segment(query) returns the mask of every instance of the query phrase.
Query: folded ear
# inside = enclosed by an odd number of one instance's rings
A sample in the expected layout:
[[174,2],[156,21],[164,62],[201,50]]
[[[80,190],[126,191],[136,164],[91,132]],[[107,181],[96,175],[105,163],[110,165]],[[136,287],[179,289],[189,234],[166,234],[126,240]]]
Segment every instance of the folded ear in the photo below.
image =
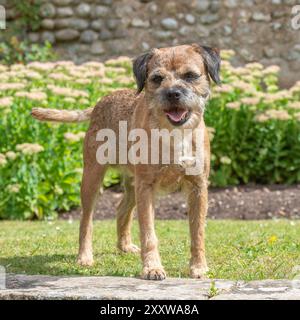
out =
[[196,44],[191,45],[196,49],[196,51],[200,53],[203,58],[207,71],[210,77],[215,83],[219,85],[221,84],[220,73],[220,68],[221,62],[220,53],[219,49],[206,46],[203,46]]
[[143,89],[147,78],[148,70],[148,63],[152,57],[153,56],[153,52],[149,52],[141,55],[134,59],[133,64],[133,71],[136,81],[138,89],[138,93],[140,93]]

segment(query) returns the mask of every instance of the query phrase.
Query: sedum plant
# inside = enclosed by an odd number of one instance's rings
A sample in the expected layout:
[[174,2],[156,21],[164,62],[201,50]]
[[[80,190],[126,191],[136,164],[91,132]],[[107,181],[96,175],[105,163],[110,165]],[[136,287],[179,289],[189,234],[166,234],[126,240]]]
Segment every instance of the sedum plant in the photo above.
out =
[[[78,66],[69,61],[53,62],[33,62],[26,64],[0,65],[0,214],[0,218],[17,219],[34,219],[55,218],[59,212],[80,205],[79,192],[82,168],[82,140],[88,124],[67,124],[41,123],[30,118],[30,110],[35,107],[70,109],[79,108],[84,109],[94,105],[100,98],[114,90],[121,88],[135,88],[131,68],[131,60],[126,57],[105,61],[107,63],[91,62]],[[300,179],[300,81],[288,90],[280,90],[278,86],[278,66],[265,67],[255,62],[235,69],[228,60],[235,53],[231,51],[223,51],[222,79],[224,85],[212,88],[212,97],[205,114],[212,145],[212,167],[210,181],[212,186],[223,186],[250,183],[298,183]],[[111,170],[104,179],[104,185],[108,187],[119,182],[119,173]]]

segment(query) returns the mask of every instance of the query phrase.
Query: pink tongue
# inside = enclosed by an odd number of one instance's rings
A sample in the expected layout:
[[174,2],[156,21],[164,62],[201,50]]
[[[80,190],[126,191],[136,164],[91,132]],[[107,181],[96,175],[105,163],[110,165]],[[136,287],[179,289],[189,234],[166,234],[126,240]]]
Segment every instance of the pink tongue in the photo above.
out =
[[166,112],[166,113],[170,119],[174,121],[174,122],[178,122],[182,120],[184,118],[188,111],[184,110],[177,109],[179,110],[173,110]]

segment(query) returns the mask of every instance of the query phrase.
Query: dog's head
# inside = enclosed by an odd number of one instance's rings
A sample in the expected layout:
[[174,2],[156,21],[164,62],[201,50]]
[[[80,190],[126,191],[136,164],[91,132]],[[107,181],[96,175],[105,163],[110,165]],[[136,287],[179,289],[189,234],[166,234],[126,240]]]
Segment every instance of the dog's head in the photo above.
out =
[[146,98],[150,107],[153,111],[153,115],[157,117],[161,124],[174,126],[193,127],[198,124],[203,112],[210,93],[210,78],[216,83],[220,84],[219,72],[220,70],[220,58],[218,50],[209,47],[193,44],[167,48],[155,49],[136,58],[133,63],[133,69],[136,80],[139,94],[144,89]]

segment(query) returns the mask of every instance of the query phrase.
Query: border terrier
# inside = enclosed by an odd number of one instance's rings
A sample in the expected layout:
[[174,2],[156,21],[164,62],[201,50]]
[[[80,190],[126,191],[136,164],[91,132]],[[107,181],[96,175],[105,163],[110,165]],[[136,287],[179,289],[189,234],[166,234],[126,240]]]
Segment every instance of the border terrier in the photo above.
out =
[[[90,125],[84,140],[84,167],[81,188],[82,215],[80,225],[80,236],[78,260],[79,265],[89,266],[93,264],[92,241],[92,225],[93,209],[108,165],[100,165],[96,158],[97,149],[101,143],[96,139],[97,131],[108,127],[118,134],[120,121],[126,121],[131,129],[140,128],[149,133],[153,129],[166,129],[170,131],[176,128],[181,130],[190,129],[194,132],[199,128],[203,133],[202,147],[203,169],[196,175],[187,175],[180,164],[165,164],[160,161],[156,164],[116,164],[121,171],[124,179],[124,196],[117,209],[117,220],[118,248],[125,252],[141,253],[142,262],[142,279],[163,280],[167,276],[161,262],[154,225],[154,207],[155,195],[162,191],[171,192],[179,189],[185,194],[188,206],[188,214],[191,242],[190,276],[194,278],[203,278],[208,270],[205,254],[205,223],[208,204],[208,179],[210,167],[210,144],[203,117],[206,103],[210,95],[210,84],[211,80],[220,85],[220,59],[219,50],[196,44],[191,44],[152,50],[137,57],[133,62],[133,71],[137,85],[137,91],[129,89],[116,91],[100,100],[95,107],[80,111],[73,111],[37,108],[32,110],[32,116],[41,121],[71,122],[90,121]],[[139,223],[141,251],[131,240],[131,226],[135,207]],[[191,142],[194,144],[194,135]]]

